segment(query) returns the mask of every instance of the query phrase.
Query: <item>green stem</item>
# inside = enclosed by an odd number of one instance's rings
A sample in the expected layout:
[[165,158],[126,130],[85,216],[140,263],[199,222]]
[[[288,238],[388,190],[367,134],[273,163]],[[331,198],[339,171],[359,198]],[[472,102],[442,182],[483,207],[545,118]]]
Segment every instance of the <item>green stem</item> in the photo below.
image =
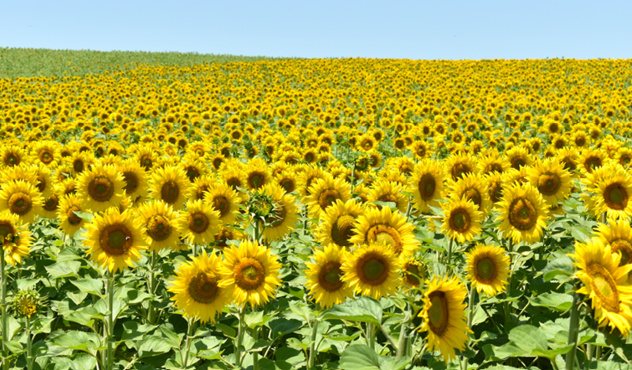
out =
[[112,370],[113,366],[114,359],[113,342],[113,335],[114,317],[113,313],[114,291],[114,273],[108,271],[106,274],[107,278],[107,287],[108,285],[107,293],[108,297],[107,326],[107,359],[106,370]]
[[240,309],[238,316],[238,322],[237,342],[235,348],[235,359],[236,367],[241,367],[241,349],[243,340],[244,322],[244,305]]
[[27,356],[26,360],[27,364],[27,368],[28,370],[32,370],[33,366],[32,361],[33,361],[32,356],[32,343],[31,330],[30,319],[27,315],[26,320],[27,342]]
[[185,350],[183,354],[181,351],[181,356],[183,365],[183,369],[186,369],[188,365],[188,361],[189,357],[190,347],[192,340],[193,328],[194,326],[193,319],[189,318],[188,321],[187,340],[186,338]]
[[2,363],[3,369],[8,370],[9,366],[8,365],[6,344],[8,341],[7,320],[6,309],[6,294],[7,296],[6,287],[7,285],[6,280],[6,273],[5,269],[6,265],[4,252],[3,239],[0,248],[0,273],[2,281],[1,282],[1,303],[2,323],[2,350],[3,356]]
[[[258,352],[253,352],[253,370],[259,370],[259,363],[258,365],[259,356]],[[255,344],[258,339],[258,332],[259,328],[257,327],[256,326],[253,330],[253,338],[255,342]]]
[[[153,250],[151,256],[151,260],[148,284],[148,289],[150,294],[154,294],[156,289],[155,272],[155,265],[157,257],[157,250]],[[148,303],[148,320],[149,324],[154,324],[156,311],[152,305],[152,299]]]
[[572,370],[574,367],[576,356],[577,342],[579,330],[579,307],[581,302],[581,298],[579,294],[575,292],[573,299],[573,303],[572,303],[570,320],[569,325],[568,340],[567,344],[573,346],[570,351],[566,355],[566,370]]
[[[474,302],[476,298],[476,293],[477,293],[474,287],[470,286],[468,305],[468,310],[469,308],[467,323],[469,329],[471,329],[475,312],[477,308],[478,307],[474,307]],[[464,356],[463,355],[461,363],[462,369],[463,370],[467,370],[468,366],[468,358]]]
[[413,199],[412,194],[409,198],[406,212],[405,216],[407,221],[409,220],[412,209],[412,203]]
[[316,345],[317,330],[319,322],[317,317],[314,321],[312,327],[312,329],[310,347],[310,351],[308,363],[308,370],[309,370],[313,369],[316,355],[317,348]]
[[406,310],[405,314],[400,331],[399,337],[396,350],[397,350],[396,358],[398,361],[402,358],[407,354],[408,344],[409,339],[407,335],[407,330],[408,324],[411,319],[411,315],[409,310]]
[[450,238],[449,242],[447,259],[446,264],[446,276],[448,276],[451,272],[451,267],[450,267],[452,255],[453,243],[453,239]]

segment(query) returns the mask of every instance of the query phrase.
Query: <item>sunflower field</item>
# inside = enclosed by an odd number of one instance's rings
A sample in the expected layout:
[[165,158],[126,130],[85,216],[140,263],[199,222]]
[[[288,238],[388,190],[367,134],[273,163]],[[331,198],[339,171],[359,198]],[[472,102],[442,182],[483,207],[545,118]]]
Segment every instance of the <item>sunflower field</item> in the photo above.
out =
[[1,369],[81,370],[222,369],[282,370],[491,369],[628,369],[632,367],[632,113],[632,60],[496,60],[430,61],[369,59],[203,60],[184,65],[112,60],[108,66],[74,68],[62,55],[46,73],[20,66],[8,74],[6,53],[0,87],[0,183]]

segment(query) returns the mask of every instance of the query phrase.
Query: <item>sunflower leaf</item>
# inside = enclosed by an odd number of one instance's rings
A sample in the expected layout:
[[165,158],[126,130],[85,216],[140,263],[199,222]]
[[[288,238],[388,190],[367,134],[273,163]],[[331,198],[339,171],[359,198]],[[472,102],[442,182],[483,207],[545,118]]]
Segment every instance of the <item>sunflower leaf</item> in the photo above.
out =
[[355,300],[336,305],[331,308],[324,313],[323,319],[328,320],[345,320],[349,321],[369,323],[377,325],[381,325],[382,319],[382,307],[378,301],[369,297],[362,297]]

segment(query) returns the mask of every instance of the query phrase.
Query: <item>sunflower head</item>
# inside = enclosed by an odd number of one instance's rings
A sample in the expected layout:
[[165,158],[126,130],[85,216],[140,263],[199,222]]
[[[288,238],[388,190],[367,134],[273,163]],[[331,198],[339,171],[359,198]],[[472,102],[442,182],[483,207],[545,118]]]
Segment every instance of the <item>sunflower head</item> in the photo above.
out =
[[29,289],[24,290],[20,290],[13,298],[11,302],[11,307],[14,312],[19,316],[29,318],[29,319],[40,311],[41,311],[45,304],[46,299],[41,297],[36,291]]
[[312,261],[306,264],[308,268],[305,273],[308,280],[306,286],[316,302],[322,306],[327,308],[345,301],[347,297],[351,296],[353,292],[348,283],[342,280],[343,275],[342,266],[346,254],[345,249],[331,243],[322,250],[317,250],[312,257]]
[[507,278],[509,275],[509,258],[501,247],[478,244],[473,250],[466,254],[467,271],[468,273],[467,278],[478,292],[484,292],[490,296],[494,296],[503,290],[508,283]]
[[395,292],[399,281],[400,260],[389,246],[383,242],[377,242],[357,248],[346,258],[342,266],[342,270],[344,273],[343,280],[348,282],[350,286],[359,294],[372,297],[376,299],[387,296]]

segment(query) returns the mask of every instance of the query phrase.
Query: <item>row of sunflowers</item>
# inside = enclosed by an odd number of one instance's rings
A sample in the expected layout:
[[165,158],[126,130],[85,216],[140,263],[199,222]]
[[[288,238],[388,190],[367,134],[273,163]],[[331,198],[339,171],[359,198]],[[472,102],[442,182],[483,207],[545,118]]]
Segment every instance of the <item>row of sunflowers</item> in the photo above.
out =
[[628,61],[498,61],[426,62],[353,59],[214,64],[185,68],[144,66],[119,73],[58,78],[31,77],[0,80],[1,167],[0,214],[2,297],[2,366],[33,369],[116,368],[390,369],[419,368],[604,368],[629,366],[627,342],[632,324],[632,227],[632,179],[630,174]]

